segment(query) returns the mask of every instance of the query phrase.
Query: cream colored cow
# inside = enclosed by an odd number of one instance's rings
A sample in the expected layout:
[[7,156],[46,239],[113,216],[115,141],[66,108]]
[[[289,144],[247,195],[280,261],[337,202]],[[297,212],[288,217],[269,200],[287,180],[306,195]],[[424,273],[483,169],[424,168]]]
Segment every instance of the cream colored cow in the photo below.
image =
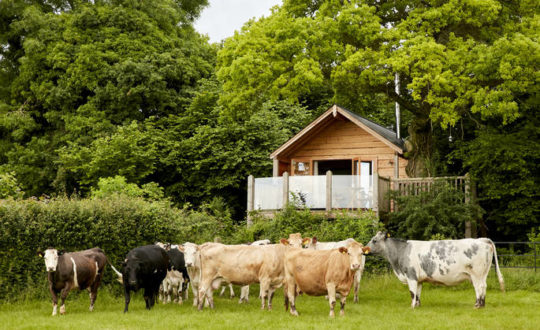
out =
[[357,242],[352,242],[346,247],[340,247],[339,249],[327,250],[293,249],[286,252],[284,261],[285,279],[285,306],[287,310],[290,301],[291,307],[291,315],[298,316],[295,301],[298,291],[315,296],[328,295],[330,307],[330,316],[334,317],[334,308],[336,301],[336,294],[340,295],[341,308],[340,315],[344,315],[344,309],[346,298],[349,293],[353,283],[355,275],[361,264],[363,254],[370,250]]

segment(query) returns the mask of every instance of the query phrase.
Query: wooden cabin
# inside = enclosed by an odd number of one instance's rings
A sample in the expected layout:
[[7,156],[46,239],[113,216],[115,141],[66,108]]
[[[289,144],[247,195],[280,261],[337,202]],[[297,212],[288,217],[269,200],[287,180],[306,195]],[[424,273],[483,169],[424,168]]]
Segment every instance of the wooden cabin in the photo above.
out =
[[300,175],[324,175],[330,170],[333,174],[346,175],[372,175],[375,171],[380,176],[393,178],[402,177],[407,177],[405,170],[407,161],[403,156],[405,150],[403,140],[397,139],[395,132],[363,117],[338,106],[334,105],[301,131],[276,150],[270,156],[273,160],[273,176],[282,176],[284,172],[288,172],[291,176]]
[[376,211],[387,211],[388,206],[379,206],[379,201],[389,188],[389,180],[406,177],[405,168],[408,162],[403,156],[405,150],[403,140],[396,138],[395,132],[341,107],[334,105],[270,155],[273,160],[273,176],[268,178],[248,178],[248,215],[251,210],[271,211],[280,209],[291,200],[299,201],[312,210],[355,209],[372,209]]

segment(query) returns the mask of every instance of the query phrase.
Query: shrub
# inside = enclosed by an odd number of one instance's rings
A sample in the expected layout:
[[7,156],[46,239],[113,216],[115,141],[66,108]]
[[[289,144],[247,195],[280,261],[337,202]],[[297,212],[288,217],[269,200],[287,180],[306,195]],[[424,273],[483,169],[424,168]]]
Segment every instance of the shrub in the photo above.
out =
[[396,192],[391,192],[391,197],[396,201],[397,211],[389,215],[389,220],[388,227],[397,233],[394,235],[409,239],[429,240],[433,237],[437,238],[441,237],[448,238],[459,238],[463,237],[465,221],[473,221],[480,216],[481,210],[478,206],[471,203],[464,203],[465,197],[462,192],[447,184],[442,183],[434,185],[430,191],[425,191],[421,192],[417,195],[409,195],[401,196]]

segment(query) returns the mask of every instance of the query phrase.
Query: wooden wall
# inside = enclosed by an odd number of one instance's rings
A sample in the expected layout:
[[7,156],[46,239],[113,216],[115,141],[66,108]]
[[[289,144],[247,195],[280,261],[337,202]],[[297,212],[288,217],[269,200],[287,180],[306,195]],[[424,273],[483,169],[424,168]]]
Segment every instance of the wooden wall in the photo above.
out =
[[[377,159],[377,167],[379,176],[394,177],[394,150],[355,124],[345,119],[337,119],[316,135],[312,136],[307,142],[293,150],[288,154],[287,159],[320,160],[361,158],[359,160],[372,160]],[[407,160],[399,156],[399,178],[406,178],[405,168],[407,164]]]

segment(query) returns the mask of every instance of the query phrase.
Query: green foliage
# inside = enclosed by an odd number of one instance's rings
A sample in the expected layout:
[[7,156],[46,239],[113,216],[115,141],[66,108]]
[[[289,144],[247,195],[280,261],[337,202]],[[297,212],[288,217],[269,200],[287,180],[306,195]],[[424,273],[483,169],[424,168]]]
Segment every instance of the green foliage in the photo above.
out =
[[14,171],[25,192],[30,195],[38,195],[44,192],[71,192],[75,189],[86,191],[102,177],[118,174],[138,183],[155,169],[155,150],[148,144],[142,128],[137,125],[152,116],[163,116],[182,113],[190,103],[191,94],[198,80],[211,75],[215,51],[191,26],[192,21],[206,4],[206,0],[175,1],[171,0],[158,0],[148,2],[116,1],[75,2],[71,1],[13,1],[1,2],[7,20],[0,27],[0,65],[2,77],[11,78],[0,82],[0,132],[2,141],[0,161]]
[[145,197],[151,200],[159,200],[164,198],[163,188],[153,182],[144,185],[140,187],[132,183],[128,183],[124,177],[120,176],[114,176],[116,177],[100,178],[99,180],[97,189],[92,189],[90,195],[94,198],[103,198],[112,196],[117,194],[124,195],[131,197]]
[[20,187],[13,173],[4,173],[0,172],[0,199],[13,198],[17,199],[22,198],[23,192]]
[[397,211],[389,215],[389,220],[388,227],[396,232],[395,236],[402,237],[408,239],[426,240],[435,239],[455,239],[463,237],[465,221],[471,221],[473,224],[480,214],[479,207],[471,203],[464,203],[464,194],[448,184],[442,183],[433,185],[430,191],[423,191],[416,195],[401,195],[397,192],[392,192],[391,197],[395,200]]

